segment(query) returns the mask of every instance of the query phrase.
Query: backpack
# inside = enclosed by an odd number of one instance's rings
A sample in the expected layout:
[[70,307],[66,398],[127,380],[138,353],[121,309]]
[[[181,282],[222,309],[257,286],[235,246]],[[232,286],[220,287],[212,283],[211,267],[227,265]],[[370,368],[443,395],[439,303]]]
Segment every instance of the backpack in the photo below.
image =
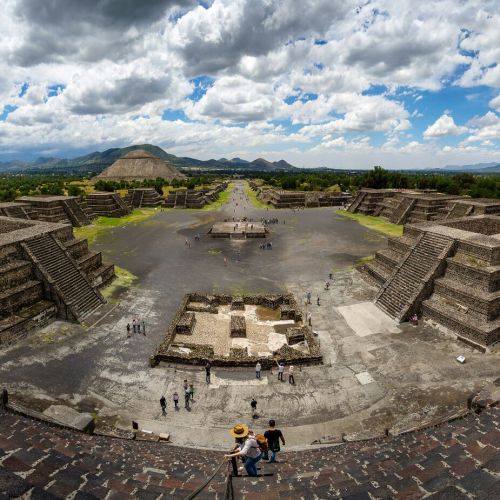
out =
[[261,451],[262,452],[264,453],[268,451],[268,445],[266,437],[262,434],[258,434],[254,436],[258,444]]

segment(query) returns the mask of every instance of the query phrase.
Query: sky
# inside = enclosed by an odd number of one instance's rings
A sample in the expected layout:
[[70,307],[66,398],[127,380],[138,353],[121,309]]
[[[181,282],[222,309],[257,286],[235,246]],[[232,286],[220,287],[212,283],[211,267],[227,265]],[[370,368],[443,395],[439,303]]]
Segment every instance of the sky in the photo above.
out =
[[500,0],[437,0],[433,2],[366,0],[139,0],[3,0],[0,12],[0,161],[46,157],[71,158],[96,150],[146,143],[156,144],[170,153],[202,159],[226,157],[283,159],[299,167],[369,168],[375,165],[400,169],[500,161]]

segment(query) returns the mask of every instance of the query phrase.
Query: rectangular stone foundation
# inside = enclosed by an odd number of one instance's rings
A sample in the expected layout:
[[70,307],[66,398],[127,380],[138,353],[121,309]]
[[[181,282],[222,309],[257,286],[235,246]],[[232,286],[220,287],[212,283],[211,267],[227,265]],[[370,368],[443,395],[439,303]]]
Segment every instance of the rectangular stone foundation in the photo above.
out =
[[246,322],[244,316],[231,316],[230,327],[230,337],[246,337]]

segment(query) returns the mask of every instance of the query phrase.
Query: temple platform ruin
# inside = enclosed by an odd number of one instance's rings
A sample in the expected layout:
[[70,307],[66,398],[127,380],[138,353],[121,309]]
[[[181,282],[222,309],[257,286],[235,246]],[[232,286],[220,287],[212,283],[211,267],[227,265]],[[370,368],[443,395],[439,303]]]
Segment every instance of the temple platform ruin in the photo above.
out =
[[190,293],[185,296],[171,324],[163,341],[154,357],[154,364],[164,361],[194,364],[203,364],[208,360],[215,366],[254,366],[258,360],[264,368],[272,368],[278,360],[284,362],[295,364],[306,363],[310,364],[321,363],[319,347],[310,327],[303,320],[301,309],[292,295],[257,295],[238,297],[223,295],[208,295],[197,293]]
[[415,314],[431,319],[453,331],[462,340],[483,349],[496,343],[500,338],[500,290],[499,286],[500,264],[500,217],[495,215],[481,215],[419,224],[409,224],[404,227],[404,235],[400,238],[389,238],[387,249],[378,251],[374,260],[366,265],[366,273],[380,288],[375,303],[397,321],[403,321]]
[[34,327],[43,325],[57,317],[73,321],[81,321],[106,301],[98,290],[114,278],[114,265],[103,264],[101,253],[89,250],[86,239],[74,239],[72,225],[14,218],[0,217],[0,344],[11,343]]
[[226,222],[219,222],[213,225],[209,232],[210,235],[214,238],[234,238],[238,239],[253,238],[265,238],[269,233],[269,231],[263,223],[250,221],[235,221],[237,222],[228,221]]

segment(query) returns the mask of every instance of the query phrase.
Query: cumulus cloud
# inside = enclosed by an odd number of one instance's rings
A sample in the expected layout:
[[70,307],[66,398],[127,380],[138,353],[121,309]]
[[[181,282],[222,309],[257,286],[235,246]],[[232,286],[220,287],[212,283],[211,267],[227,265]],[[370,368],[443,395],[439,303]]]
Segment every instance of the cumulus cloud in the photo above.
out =
[[[215,0],[201,5],[193,0],[44,0],[5,0],[0,11],[0,113],[6,108],[0,128],[0,144],[5,152],[19,146],[51,151],[124,145],[133,142],[153,142],[191,156],[250,155],[283,151],[302,164],[328,164],[332,149],[347,163],[349,150],[362,159],[381,154],[381,162],[410,155],[432,159],[441,150],[440,138],[469,133],[456,150],[496,153],[499,136],[500,41],[498,3],[494,0],[444,0],[430,4],[402,0],[396,4],[389,0],[362,2],[331,0]],[[470,87],[480,84],[494,89],[489,110],[459,126],[452,119],[453,107],[432,124],[425,117],[433,103],[421,89],[437,92],[452,85]],[[467,92],[478,106],[490,95],[481,89]],[[166,109],[175,110],[184,118],[173,122],[161,119]],[[382,136],[382,147],[373,147],[371,139]],[[203,89],[196,82],[207,80],[211,85]]]
[[281,45],[293,43],[296,39],[306,36],[311,37],[323,35],[336,19],[342,19],[350,10],[355,8],[356,3],[352,1],[330,0],[306,0],[285,2],[281,0],[215,0],[208,10],[201,6],[189,12],[174,25],[169,40],[171,47],[179,53],[185,62],[185,69],[188,74],[206,73],[211,74],[236,66],[244,56],[261,56],[267,54]]
[[461,126],[456,125],[452,117],[448,114],[444,114],[435,121],[435,122],[426,129],[423,134],[425,138],[435,138],[453,135],[459,135],[467,132],[468,131],[467,127]]
[[130,44],[140,38],[141,30],[164,17],[169,8],[193,6],[194,1],[190,0],[124,0],[44,0],[42,3],[36,0],[20,0],[14,10],[15,14],[21,21],[25,32],[22,41],[12,54],[12,60],[22,66],[31,66],[45,62],[62,61],[68,57],[91,61],[122,56],[130,49]]

